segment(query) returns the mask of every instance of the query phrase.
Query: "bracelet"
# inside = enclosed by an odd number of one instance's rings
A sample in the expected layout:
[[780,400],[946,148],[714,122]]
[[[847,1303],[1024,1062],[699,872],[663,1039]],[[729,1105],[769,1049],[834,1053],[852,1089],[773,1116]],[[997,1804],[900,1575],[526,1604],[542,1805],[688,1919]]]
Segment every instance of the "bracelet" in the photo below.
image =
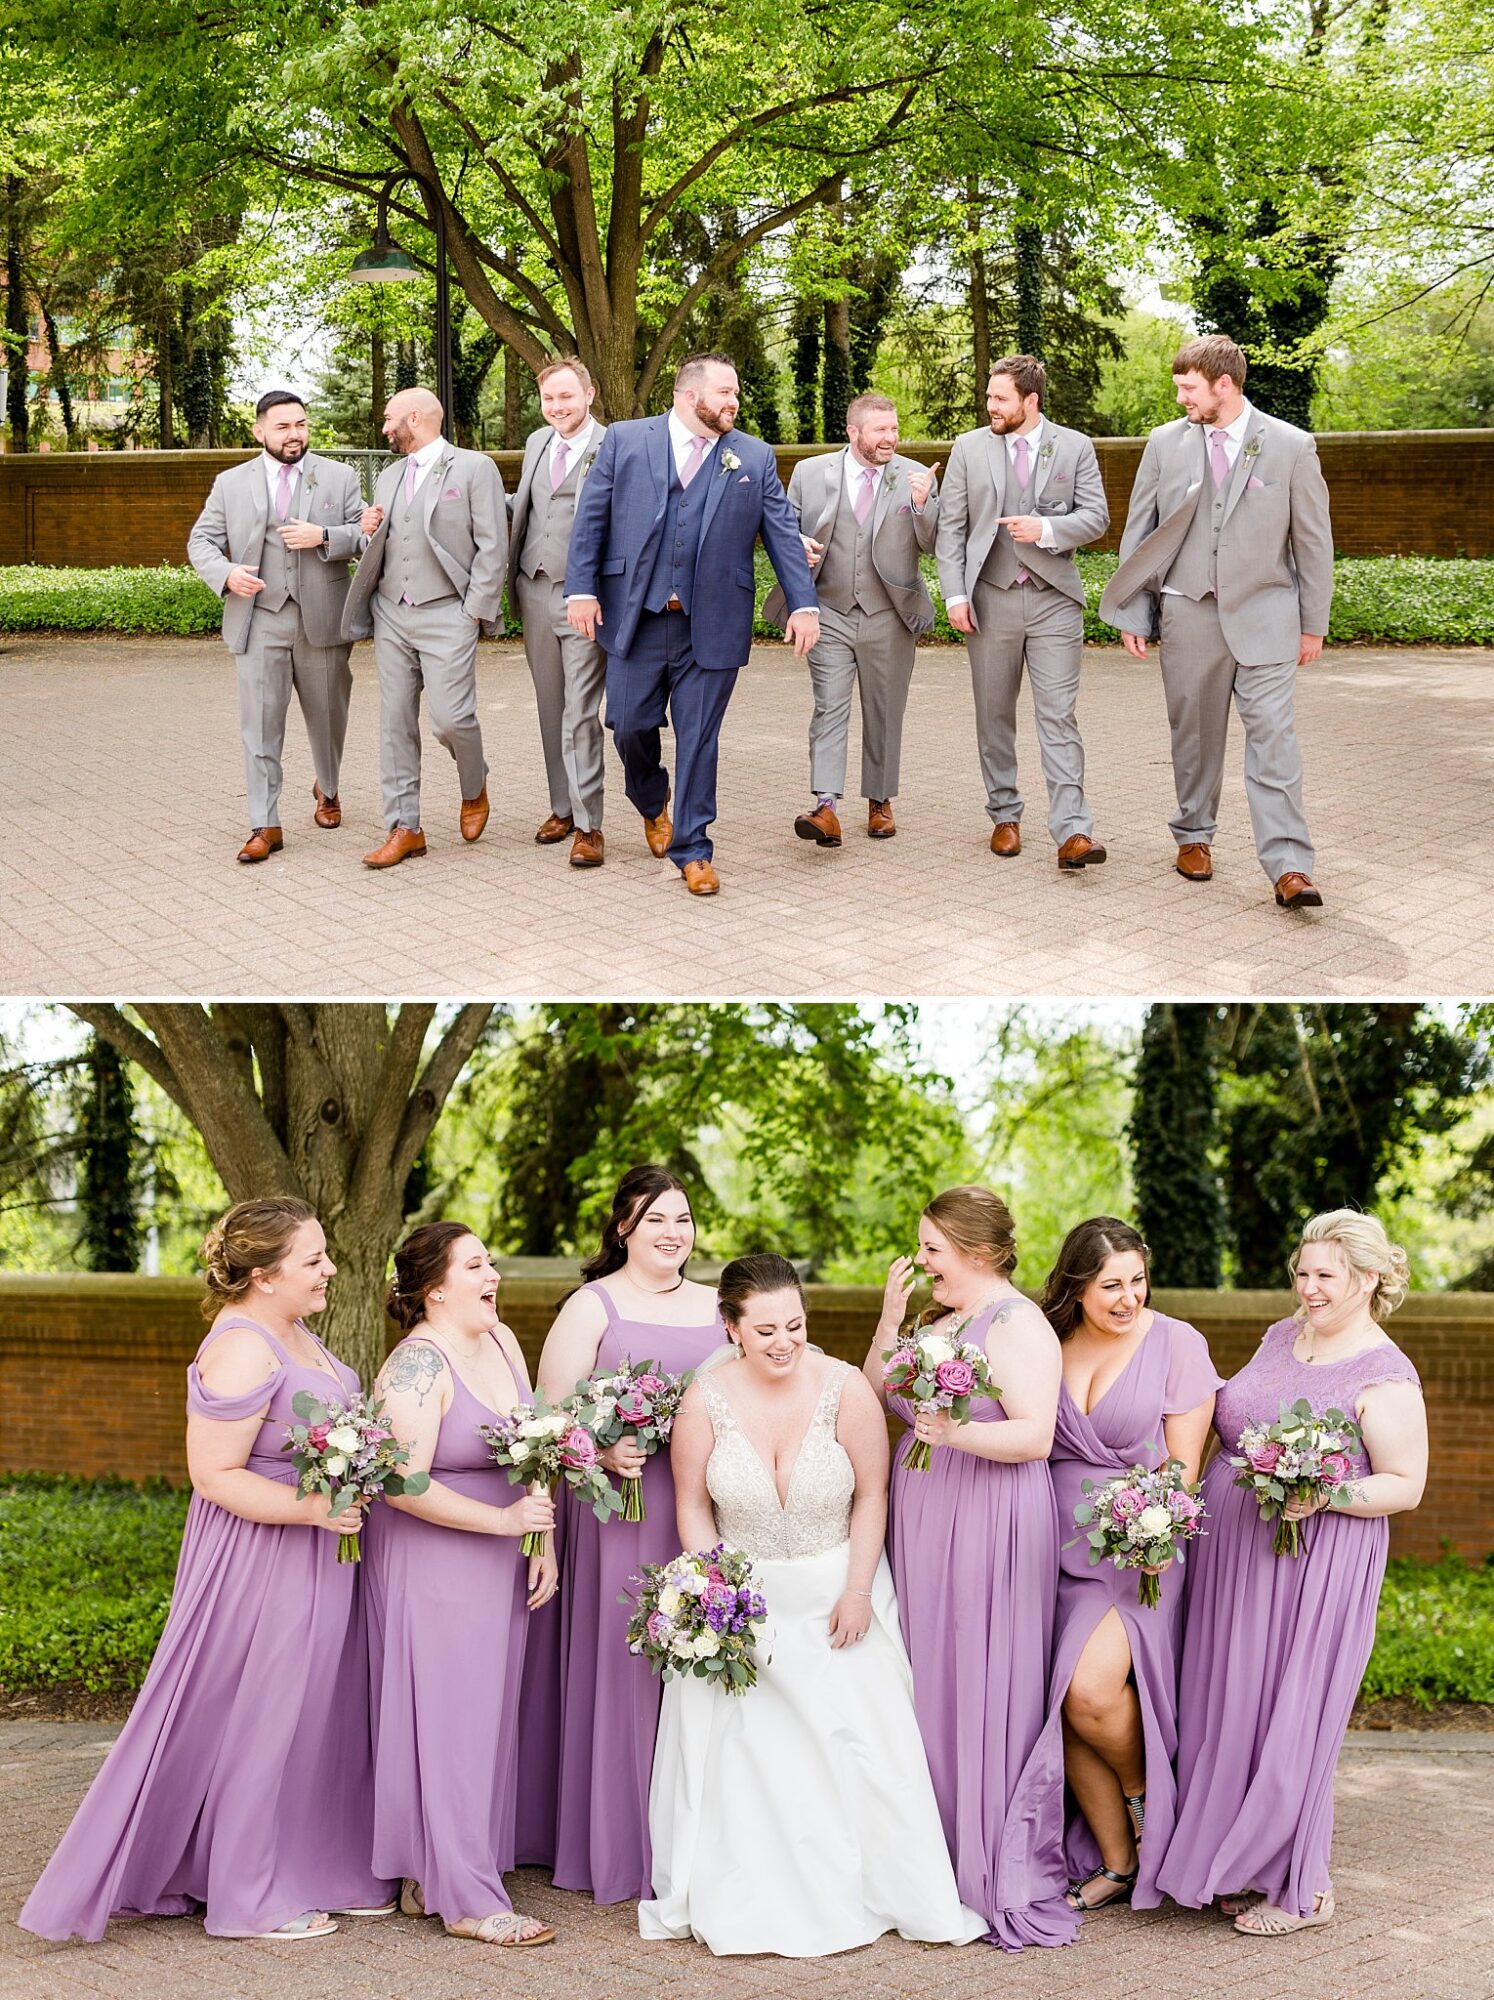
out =
[[842,1594],[849,1594],[864,1597],[870,1601],[872,1597],[871,1591],[854,1589],[848,1586]]

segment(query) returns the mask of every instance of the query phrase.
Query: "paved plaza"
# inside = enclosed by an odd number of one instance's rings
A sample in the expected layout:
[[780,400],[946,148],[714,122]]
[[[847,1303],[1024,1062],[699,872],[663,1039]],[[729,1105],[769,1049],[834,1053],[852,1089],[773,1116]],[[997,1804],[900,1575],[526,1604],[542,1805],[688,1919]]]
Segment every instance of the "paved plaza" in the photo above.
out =
[[1019,747],[1028,799],[1025,853],[1008,861],[990,854],[963,649],[922,649],[910,699],[897,839],[870,843],[858,801],[847,803],[845,847],[827,851],[793,838],[792,817],[806,803],[808,672],[780,646],[756,650],[725,722],[716,842],[722,894],[691,899],[674,869],[648,855],[609,746],[608,862],[600,871],[570,870],[565,847],[537,848],[531,834],[547,810],[531,681],[517,644],[484,645],[477,677],[494,812],[483,840],[470,849],[458,839],[455,766],[427,737],[425,811],[429,856],[376,876],[359,859],[381,840],[372,649],[360,645],[339,832],[313,828],[309,758],[298,714],[288,728],[285,852],[254,868],[233,859],[246,831],[233,673],[219,641],[13,636],[0,641],[6,839],[0,850],[0,992],[25,995],[826,996],[1012,995],[1115,996],[1465,995],[1494,993],[1494,903],[1488,853],[1494,653],[1473,649],[1337,649],[1301,676],[1298,706],[1324,911],[1279,913],[1251,849],[1235,725],[1212,885],[1189,885],[1172,870],[1168,737],[1159,675],[1112,648],[1089,651],[1080,706],[1097,827],[1112,855],[1106,867],[1060,877],[1053,859],[1029,705],[1024,696]]
[[642,1945],[630,1903],[599,1911],[586,1897],[554,1891],[537,1870],[512,1878],[516,1904],[563,1927],[555,1945],[516,1955],[446,1938],[436,1924],[405,1919],[345,1920],[336,1938],[282,1946],[209,1939],[195,1920],[160,1920],[113,1925],[100,1945],[49,1946],[16,1929],[12,1920],[115,1732],[100,1724],[0,1723],[0,1816],[8,1830],[0,1879],[0,2000],[397,2000],[490,2000],[493,1995],[556,2000],[889,2000],[909,1994],[924,2000],[1188,2000],[1217,1993],[1259,2000],[1487,2000],[1494,1991],[1494,1735],[1353,1734],[1337,1771],[1335,1877],[1340,1912],[1332,1925],[1283,1941],[1247,1940],[1213,1914],[1115,1911],[1089,1920],[1076,1947],[998,1955],[985,1946],[921,1948],[895,1940],[823,1960],[714,1959],[696,1944]]

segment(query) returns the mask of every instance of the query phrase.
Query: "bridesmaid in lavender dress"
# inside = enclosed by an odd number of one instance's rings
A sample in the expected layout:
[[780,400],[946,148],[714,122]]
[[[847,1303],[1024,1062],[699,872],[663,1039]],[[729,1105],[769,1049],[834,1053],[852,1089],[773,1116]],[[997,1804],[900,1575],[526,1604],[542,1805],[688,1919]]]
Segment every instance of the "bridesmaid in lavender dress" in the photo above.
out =
[[1199,1331],[1150,1307],[1148,1248],[1134,1229],[1114,1218],[1098,1216],[1079,1224],[1066,1236],[1040,1302],[1062,1344],[1062,1377],[1051,1463],[1063,1534],[1051,1698],[1062,1719],[1065,1770],[1075,1807],[1065,1835],[1073,1905],[1086,1912],[1128,1900],[1145,1909],[1160,1902],[1153,1874],[1173,1827],[1182,1565],[1171,1561],[1158,1570],[1160,1602],[1148,1608],[1138,1602],[1139,1572],[1089,1564],[1089,1546],[1073,1518],[1086,1478],[1099,1485],[1139,1463],[1151,1469],[1170,1458],[1181,1460],[1189,1485],[1196,1481],[1220,1380]]
[[391,1885],[376,1878],[368,1853],[372,1795],[364,1637],[357,1567],[337,1563],[337,1539],[362,1525],[357,1506],[330,1520],[326,1496],[298,1497],[294,1469],[281,1450],[298,1391],[336,1400],[358,1393],[357,1377],[331,1355],[305,1322],[324,1307],[332,1265],[321,1227],[304,1202],[278,1197],[236,1204],[210,1232],[203,1247],[212,1325],[188,1373],[187,1458],[193,1488],[169,1617],[129,1719],[20,1916],[21,1925],[47,1938],[100,1940],[109,1917],[182,1915],[206,1905],[206,1931],[217,1937],[311,1938],[337,1930],[329,1914],[378,1915],[392,1912]]
[[[912,1663],[915,1707],[962,1901],[983,1913],[990,1941],[1010,1950],[1072,1943],[1079,1921],[1064,1901],[1062,1754],[1058,1730],[1043,1731],[1058,1553],[1058,1522],[1048,1464],[1059,1381],[1059,1348],[1047,1321],[1009,1280],[1017,1257],[1010,1214],[996,1195],[981,1187],[959,1187],[937,1195],[921,1217],[917,1261],[933,1280],[932,1326],[985,1346],[1002,1400],[975,1400],[967,1426],[896,1397],[889,1407],[936,1449],[928,1471],[893,1470],[888,1538],[903,1634]],[[865,1377],[884,1401],[882,1356],[897,1334],[916,1275],[912,1259],[898,1258],[889,1273],[882,1317],[864,1366]]]
[[[562,1888],[589,1890],[599,1905],[648,1896],[652,1879],[646,1814],[662,1687],[643,1660],[629,1655],[624,1642],[629,1608],[618,1600],[642,1564],[665,1562],[679,1552],[668,1449],[646,1457],[628,1440],[604,1452],[601,1461],[616,1479],[642,1474],[646,1519],[637,1525],[614,1518],[600,1524],[587,1508],[568,1508],[560,1590],[562,1618],[561,1746],[554,1883]],[[638,1166],[619,1183],[599,1251],[582,1269],[589,1282],[567,1299],[547,1338],[539,1366],[539,1387],[554,1402],[595,1371],[651,1360],[673,1375],[697,1368],[725,1340],[713,1289],[685,1278],[695,1230],[688,1196],[679,1181],[658,1166]]]
[[439,1916],[449,1934],[505,1948],[553,1941],[554,1927],[514,1912],[501,1876],[514,1865],[515,1813],[523,1753],[517,1723],[527,1612],[553,1596],[557,1584],[554,1553],[523,1560],[518,1539],[554,1523],[549,1495],[527,1495],[493,1461],[478,1428],[529,1399],[527,1372],[517,1340],[496,1314],[498,1275],[479,1239],[462,1225],[441,1220],[416,1229],[397,1252],[388,1310],[407,1335],[387,1358],[378,1382],[392,1428],[410,1448],[409,1470],[429,1470],[431,1483],[420,1496],[392,1498],[369,1525],[367,1554],[375,1780],[373,1850],[377,1866],[405,1883],[400,1903],[406,1913]]
[[[1300,1305],[1294,1317],[1271,1326],[1255,1356],[1219,1393],[1215,1425],[1224,1449],[1204,1475],[1210,1530],[1190,1563],[1183,1642],[1176,1828],[1157,1873],[1158,1886],[1181,1904],[1201,1908],[1217,1896],[1240,1932],[1268,1938],[1327,1923],[1335,1912],[1330,1870],[1334,1768],[1373,1642],[1392,1514],[1414,1509],[1422,1496],[1427,1466],[1426,1416],[1416,1369],[1381,1326],[1406,1294],[1408,1261],[1374,1218],[1342,1209],[1309,1220],[1291,1266]],[[1272,1554],[1272,1530],[1226,1460],[1247,1424],[1277,1421],[1283,1402],[1354,1415],[1364,1435],[1344,1501],[1326,1512],[1289,1502],[1286,1513],[1305,1522],[1299,1556]]]

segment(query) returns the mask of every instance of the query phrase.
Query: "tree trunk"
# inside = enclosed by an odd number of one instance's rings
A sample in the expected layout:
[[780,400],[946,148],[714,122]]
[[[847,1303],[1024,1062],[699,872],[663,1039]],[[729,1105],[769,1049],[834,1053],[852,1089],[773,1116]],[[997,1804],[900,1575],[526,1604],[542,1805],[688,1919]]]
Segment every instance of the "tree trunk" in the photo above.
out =
[[158,316],[156,332],[156,368],[159,392],[158,441],[161,450],[175,449],[174,420],[174,368],[173,363],[175,334],[170,308],[163,307]]
[[20,208],[21,183],[14,173],[6,178],[7,227],[6,250],[6,326],[7,412],[11,451],[26,452],[29,446],[28,370],[29,320],[25,299]]
[[844,442],[846,438],[846,411],[850,398],[851,375],[849,301],[843,294],[839,299],[827,301],[824,310],[824,357],[821,388],[821,429],[825,442]]
[[521,359],[512,347],[506,347],[504,351],[504,394],[503,413],[504,447],[508,450],[518,450],[523,442],[521,434],[522,404]]
[[371,333],[370,352],[371,376],[371,426],[370,443],[377,450],[382,442],[382,426],[387,398],[386,385],[386,356],[384,336],[381,329],[376,327]]
[[967,198],[971,236],[969,293],[973,348],[974,412],[977,423],[986,422],[988,416],[985,401],[992,360],[988,283],[986,259],[980,232],[983,226],[983,210],[979,182],[973,179],[967,185]]
[[1213,1010],[1206,1005],[1157,1003],[1148,1008],[1135,1070],[1133,1107],[1126,1134],[1132,1151],[1137,1223],[1154,1252],[1153,1282],[1163,1286],[1215,1288],[1220,1283],[1223,1201],[1211,1154],[1219,1138],[1216,1110],[1216,1052]]
[[818,436],[816,407],[820,368],[821,341],[818,316],[812,304],[802,301],[796,308],[793,321],[794,342],[792,360],[794,418],[797,441],[802,444],[815,442]]
[[70,386],[67,379],[64,355],[55,316],[47,306],[42,305],[41,314],[49,357],[49,381],[58,401],[67,447],[73,449],[77,440],[77,424]]
[[1043,308],[1043,239],[1041,229],[1034,223],[1019,223],[1014,231],[1017,344],[1021,352],[1042,358],[1044,339]]

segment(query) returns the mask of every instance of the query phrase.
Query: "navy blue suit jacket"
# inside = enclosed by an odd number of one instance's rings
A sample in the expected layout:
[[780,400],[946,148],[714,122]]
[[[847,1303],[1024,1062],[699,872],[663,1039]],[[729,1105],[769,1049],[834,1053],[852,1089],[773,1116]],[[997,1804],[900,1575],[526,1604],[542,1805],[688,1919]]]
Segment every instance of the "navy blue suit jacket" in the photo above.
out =
[[[744,666],[750,651],[755,601],[753,546],[760,533],[790,609],[816,607],[817,601],[796,518],[778,476],[773,450],[761,440],[733,429],[720,437],[697,478],[708,482],[690,605],[692,652],[701,667],[726,670]],[[667,506],[672,459],[667,415],[609,424],[579,495],[568,553],[564,593],[597,597],[603,610],[597,640],[610,655],[625,656],[631,649],[654,565]]]

